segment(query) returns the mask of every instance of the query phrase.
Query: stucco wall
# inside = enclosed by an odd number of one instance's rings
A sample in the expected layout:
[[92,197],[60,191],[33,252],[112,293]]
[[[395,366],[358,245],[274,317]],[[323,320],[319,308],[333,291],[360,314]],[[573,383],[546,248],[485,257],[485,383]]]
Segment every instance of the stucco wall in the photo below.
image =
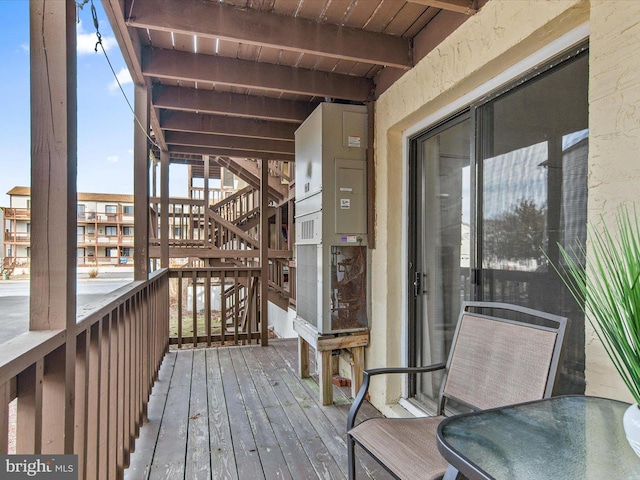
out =
[[[601,212],[611,212],[620,200],[640,198],[637,186],[640,175],[640,162],[637,158],[640,146],[640,55],[637,50],[640,38],[640,0],[490,0],[478,14],[471,18],[378,99],[376,106],[376,229],[377,247],[372,253],[372,341],[366,359],[368,368],[405,363],[403,345],[405,341],[403,318],[406,314],[404,270],[406,237],[403,211],[406,194],[404,183],[406,164],[403,134],[474,89],[490,81],[528,56],[540,51],[566,33],[589,22],[590,48],[590,138],[589,221],[595,220]],[[629,396],[599,344],[588,328],[586,352],[587,393],[629,400]],[[372,386],[372,399],[379,408],[396,400],[401,394],[401,380],[379,378]]]
[[[611,219],[619,203],[632,200],[640,204],[640,87],[640,2],[633,0],[600,0],[591,2],[590,29],[589,125],[590,129],[589,168],[589,221],[597,222],[601,214]],[[587,394],[619,398],[629,401],[632,400],[612,366],[595,334],[589,327],[586,332]]]

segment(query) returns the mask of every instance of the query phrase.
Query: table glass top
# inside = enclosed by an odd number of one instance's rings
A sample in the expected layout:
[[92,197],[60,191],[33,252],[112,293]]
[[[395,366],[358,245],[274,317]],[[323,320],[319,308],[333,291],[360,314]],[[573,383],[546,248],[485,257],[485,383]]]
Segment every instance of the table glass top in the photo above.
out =
[[553,398],[547,401],[483,412],[478,414],[450,418],[442,427],[441,440],[452,450],[497,480],[584,479],[640,479],[640,460],[627,443],[622,424],[622,417],[629,404],[616,401],[592,397],[571,396]]

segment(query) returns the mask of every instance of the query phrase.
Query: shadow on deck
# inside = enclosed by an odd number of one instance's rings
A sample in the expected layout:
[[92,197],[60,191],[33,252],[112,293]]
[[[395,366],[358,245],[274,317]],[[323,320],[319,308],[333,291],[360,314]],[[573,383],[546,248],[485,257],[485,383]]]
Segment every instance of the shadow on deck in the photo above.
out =
[[[334,387],[334,405],[322,406],[318,399],[317,377],[300,380],[296,373],[296,340],[274,340],[269,347],[251,346],[170,351],[165,357],[148,405],[148,421],[141,429],[129,467],[125,472],[125,479],[273,479],[343,479],[347,477],[347,454],[345,438],[346,418],[351,403],[348,390]],[[388,473],[366,455],[357,455],[364,462],[358,465],[358,478],[391,478]],[[360,413],[363,417],[381,415],[367,403]]]

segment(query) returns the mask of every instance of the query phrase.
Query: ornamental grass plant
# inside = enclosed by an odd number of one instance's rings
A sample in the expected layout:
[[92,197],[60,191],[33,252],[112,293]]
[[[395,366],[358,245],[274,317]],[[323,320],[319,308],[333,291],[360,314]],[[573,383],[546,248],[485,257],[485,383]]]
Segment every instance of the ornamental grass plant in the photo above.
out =
[[[560,264],[554,266],[575,299],[583,310],[604,346],[615,367],[634,398],[635,402],[640,406],[640,228],[635,206],[631,210],[627,205],[618,207],[614,227],[608,227],[603,216],[600,225],[588,225],[588,236],[590,249],[588,253],[582,244],[577,250],[560,248],[561,259]],[[586,269],[579,260],[579,258],[587,258]]]

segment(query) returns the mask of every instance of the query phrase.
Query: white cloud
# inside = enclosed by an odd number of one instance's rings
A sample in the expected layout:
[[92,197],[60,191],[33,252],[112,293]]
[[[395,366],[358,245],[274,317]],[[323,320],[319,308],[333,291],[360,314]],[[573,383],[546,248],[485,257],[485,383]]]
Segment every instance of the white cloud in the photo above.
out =
[[30,44],[28,42],[20,45],[23,50],[28,53],[30,52]]
[[[77,54],[80,55],[94,54],[96,45],[98,39],[95,32],[86,32],[83,27],[82,20],[77,25]],[[115,37],[102,36],[102,45],[107,52],[116,45]],[[101,48],[98,48],[98,52],[100,52]]]
[[[127,84],[132,83],[132,79],[129,70],[124,66],[116,75],[117,79],[122,86]],[[118,82],[114,79],[109,85],[109,90],[114,90],[118,89]]]
[[115,163],[119,162],[119,156],[117,155],[112,155],[107,157],[107,162],[111,163]]

